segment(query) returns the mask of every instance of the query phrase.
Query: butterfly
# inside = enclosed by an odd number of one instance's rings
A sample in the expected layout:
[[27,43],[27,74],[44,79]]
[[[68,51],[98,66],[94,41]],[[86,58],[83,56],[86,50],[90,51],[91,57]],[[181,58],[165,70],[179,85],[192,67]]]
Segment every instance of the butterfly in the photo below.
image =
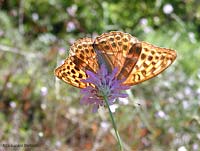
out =
[[82,80],[87,78],[86,70],[97,72],[103,62],[107,68],[111,73],[114,68],[118,69],[116,76],[119,80],[123,79],[124,80],[123,84],[130,86],[135,85],[152,78],[159,74],[172,64],[176,58],[176,54],[175,50],[164,48],[158,47],[149,43],[142,41],[140,41],[135,37],[127,33],[122,32],[118,31],[113,31],[108,33],[104,33],[94,39],[90,38],[83,38],[78,40],[71,46],[69,51],[69,55],[66,59],[63,64],[55,69],[55,74],[58,78],[71,85],[80,88],[85,88],[90,84],[82,82]]

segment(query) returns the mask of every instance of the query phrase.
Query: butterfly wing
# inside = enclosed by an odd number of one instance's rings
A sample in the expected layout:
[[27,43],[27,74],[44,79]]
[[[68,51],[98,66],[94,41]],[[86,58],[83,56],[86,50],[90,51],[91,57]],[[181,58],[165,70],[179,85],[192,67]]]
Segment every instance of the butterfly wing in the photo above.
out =
[[125,79],[124,85],[133,85],[137,84],[154,77],[163,71],[174,61],[176,57],[176,53],[174,50],[163,48],[158,47],[145,42],[141,42],[134,37],[129,34],[116,31],[103,34],[96,38],[94,42],[94,48],[98,56],[99,53],[98,61],[100,57],[100,65],[103,61],[111,72],[116,66],[118,68],[117,79]]
[[[118,67],[118,71],[117,75],[120,73],[124,66],[124,64],[126,61],[127,55],[133,44],[137,43],[139,41],[134,37],[130,35],[130,34],[117,31],[111,31],[113,32],[105,33],[96,38],[94,42],[94,48],[97,54],[98,58],[99,64],[105,63],[106,64],[108,69],[111,72],[114,68]],[[137,60],[137,54],[133,57],[135,57],[135,59],[132,63],[134,64]]]
[[134,85],[142,82],[154,77],[163,71],[173,63],[173,62],[176,58],[176,53],[174,50],[165,48],[161,48],[145,42],[140,42],[141,48],[141,52],[139,56],[139,58],[137,62],[134,66],[131,72],[128,76],[124,84],[129,85]]
[[108,70],[111,72],[114,68],[118,67],[117,79],[124,79],[124,85],[134,85],[142,82],[154,77],[163,71],[175,60],[176,56],[176,52],[172,49],[162,48],[155,46],[145,42],[141,42],[134,37],[129,34],[117,31],[116,31],[103,34],[98,37],[94,41],[90,38],[84,38],[76,41],[70,48],[70,52],[69,57],[65,60],[64,64],[59,67],[55,70],[55,75],[61,79],[65,82],[77,87],[82,88],[86,87],[88,84],[80,81],[87,78],[85,71],[88,70],[95,72],[99,69],[99,65],[103,63],[107,65]]
[[92,44],[93,46],[93,40],[90,38],[84,38],[79,40],[78,40],[70,47],[69,56],[62,65],[55,69],[55,75],[60,79],[67,83],[79,88],[85,88],[88,84],[81,81],[82,79],[86,79],[87,77],[87,73],[86,75],[85,71],[88,70],[95,72],[97,71],[99,67],[98,66],[96,56],[96,52],[95,54]]

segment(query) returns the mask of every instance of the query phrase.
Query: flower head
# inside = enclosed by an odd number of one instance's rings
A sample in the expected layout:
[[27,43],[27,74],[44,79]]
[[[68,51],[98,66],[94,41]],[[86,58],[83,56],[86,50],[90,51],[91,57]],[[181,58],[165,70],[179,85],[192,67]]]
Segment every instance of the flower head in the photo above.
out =
[[86,71],[88,78],[84,80],[81,81],[89,83],[92,85],[81,90],[81,93],[84,95],[81,100],[81,104],[93,104],[93,112],[95,112],[98,110],[99,106],[103,106],[105,105],[104,98],[107,97],[109,105],[110,105],[114,104],[115,100],[116,99],[120,97],[120,98],[124,98],[128,96],[129,95],[119,92],[122,90],[130,89],[129,88],[129,86],[126,86],[122,84],[125,81],[123,80],[119,80],[116,78],[117,68],[116,68],[111,72],[113,73],[109,73],[105,65],[103,64],[97,72],[98,73],[94,73],[90,71]]

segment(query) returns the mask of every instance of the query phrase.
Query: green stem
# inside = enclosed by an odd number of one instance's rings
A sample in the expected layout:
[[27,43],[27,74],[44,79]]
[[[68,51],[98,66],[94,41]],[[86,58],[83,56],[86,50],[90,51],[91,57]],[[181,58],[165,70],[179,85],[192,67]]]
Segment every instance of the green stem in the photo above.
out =
[[115,121],[112,113],[109,105],[107,96],[104,95],[103,97],[106,103],[106,105],[108,108],[109,112],[113,127],[115,131],[115,132],[118,142],[120,149],[120,151],[123,151],[123,148],[120,136],[119,135]]

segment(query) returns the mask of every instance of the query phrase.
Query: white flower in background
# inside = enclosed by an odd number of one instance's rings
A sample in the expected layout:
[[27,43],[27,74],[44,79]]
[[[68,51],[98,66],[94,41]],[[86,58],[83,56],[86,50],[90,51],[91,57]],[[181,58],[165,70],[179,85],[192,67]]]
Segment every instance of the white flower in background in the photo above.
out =
[[110,126],[110,124],[108,122],[104,121],[103,122],[102,121],[100,125],[101,127],[104,131],[107,131]]
[[177,92],[176,97],[181,100],[184,99],[184,96],[182,92]]
[[12,108],[16,108],[17,104],[16,106],[16,103],[13,101],[10,102],[10,107]]
[[43,96],[47,95],[48,91],[47,87],[42,87],[40,91],[41,91],[41,95]]
[[8,82],[6,86],[8,87],[6,88],[12,88],[13,86],[14,85],[10,82]]
[[75,41],[75,39],[71,37],[68,39],[68,42],[72,45]]
[[40,105],[41,109],[45,110],[47,106],[47,105],[43,103]]
[[158,117],[166,119],[167,116],[165,112],[161,110],[157,112],[156,115]]
[[187,101],[183,101],[182,104],[184,109],[188,109],[190,106],[188,102]]
[[150,144],[150,142],[147,138],[143,137],[141,141],[145,146],[149,146]]
[[66,51],[65,48],[61,47],[58,49],[58,51],[60,55],[64,55]]
[[200,89],[199,87],[196,91],[196,93],[200,95]]
[[61,141],[57,140],[56,143],[56,147],[61,147],[62,144]]
[[114,113],[119,106],[117,105],[119,104],[112,104],[114,105],[110,105],[111,112]]
[[192,86],[196,83],[195,82],[194,79],[189,79],[188,82],[189,85]]
[[140,24],[144,26],[148,24],[148,20],[146,18],[142,18],[140,21]]
[[149,25],[148,27],[148,20],[146,18],[142,18],[140,21],[140,24],[143,29],[144,33],[149,33],[153,30],[152,29]]
[[153,31],[153,29],[151,27],[147,26],[143,29],[145,33],[149,33]]
[[42,34],[42,35],[38,37],[38,40],[46,44],[49,44],[55,42],[57,38],[55,38],[57,37],[50,33],[44,33],[46,34]]
[[72,6],[67,8],[67,10],[66,10],[69,15],[71,16],[75,16],[77,9],[77,5],[72,5]]
[[37,21],[39,18],[39,17],[38,13],[32,13],[32,19],[33,21]]
[[165,4],[163,8],[163,12],[166,14],[171,14],[173,11],[173,6],[170,4]]
[[200,133],[199,133],[195,135],[197,136],[197,137],[200,141]]
[[199,149],[199,145],[195,143],[195,145],[194,143],[192,147],[194,151],[197,151]]
[[169,133],[174,134],[175,133],[175,129],[172,127],[171,126],[168,130]]
[[192,43],[196,43],[196,41],[195,34],[193,32],[189,32],[188,35],[189,38]]
[[182,146],[178,148],[178,151],[186,151],[188,150],[184,147],[186,146]]
[[44,136],[43,132],[40,132],[37,134],[41,137],[43,137]]
[[190,95],[192,94],[192,90],[188,85],[184,90],[185,95],[189,96]]
[[118,98],[120,104],[128,105],[129,104],[129,100],[126,98]]
[[66,31],[69,32],[70,32],[76,29],[76,27],[74,23],[75,22],[69,21],[67,24]]
[[187,144],[188,143],[191,141],[191,137],[190,134],[184,134],[182,137],[182,141]]

